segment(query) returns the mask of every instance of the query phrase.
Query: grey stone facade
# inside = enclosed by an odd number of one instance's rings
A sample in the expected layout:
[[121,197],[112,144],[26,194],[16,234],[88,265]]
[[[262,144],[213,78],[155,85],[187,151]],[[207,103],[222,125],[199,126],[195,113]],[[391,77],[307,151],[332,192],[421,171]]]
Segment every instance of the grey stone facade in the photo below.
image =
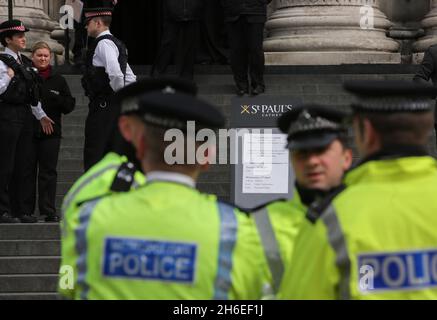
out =
[[[269,20],[266,26],[265,48],[267,64],[288,65],[309,65],[320,64],[325,65],[367,63],[415,63],[419,62],[424,50],[433,44],[437,44],[437,0],[274,0],[269,9]],[[59,28],[59,9],[66,0],[14,0],[16,17],[25,21],[33,30],[30,34],[30,45],[37,39],[50,40],[50,34],[58,39],[62,34]],[[0,0],[0,21],[7,18],[7,0]],[[57,42],[51,41],[56,53],[61,56],[63,49]]]

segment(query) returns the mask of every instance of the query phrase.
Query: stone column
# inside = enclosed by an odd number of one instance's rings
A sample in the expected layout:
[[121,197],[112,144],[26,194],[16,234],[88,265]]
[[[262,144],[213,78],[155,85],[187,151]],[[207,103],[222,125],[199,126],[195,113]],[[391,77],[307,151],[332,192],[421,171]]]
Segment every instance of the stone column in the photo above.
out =
[[[58,23],[50,18],[44,11],[43,4],[43,0],[14,0],[14,9],[13,11],[14,19],[20,19],[31,31],[27,35],[27,51],[30,51],[33,44],[39,41],[45,41],[50,45],[58,61],[63,52],[63,47],[57,42],[53,41],[50,37],[51,32],[57,27]],[[0,23],[8,19],[8,0],[0,0]]]
[[390,37],[397,40],[402,45],[400,50],[402,58],[402,63],[407,64],[411,64],[412,61],[413,45],[419,37],[422,37],[425,33],[421,26],[421,21],[428,12],[430,7],[430,0],[380,0],[380,8],[387,16],[393,24],[389,32]]
[[414,59],[417,64],[422,60],[423,56],[423,52],[432,45],[437,44],[437,0],[432,0],[429,13],[425,17],[421,22],[422,26],[425,30],[425,36],[421,38],[416,42],[414,44],[413,49],[416,53]]
[[[399,43],[387,37],[386,33],[392,24],[379,8],[379,0],[276,0],[276,10],[270,17],[266,25],[268,35],[264,43],[267,64],[290,65],[327,65],[365,63],[400,63]],[[366,12],[374,14],[369,19],[362,18]]]

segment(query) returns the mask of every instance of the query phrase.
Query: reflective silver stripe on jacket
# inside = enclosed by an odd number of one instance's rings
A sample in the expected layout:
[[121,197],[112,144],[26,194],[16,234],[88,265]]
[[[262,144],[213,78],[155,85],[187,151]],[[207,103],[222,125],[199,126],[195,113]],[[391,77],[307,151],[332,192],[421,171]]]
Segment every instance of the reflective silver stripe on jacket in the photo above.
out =
[[323,213],[320,218],[323,221],[327,228],[328,232],[329,241],[336,254],[336,264],[339,269],[340,274],[339,293],[339,298],[344,300],[348,300],[351,298],[350,289],[350,284],[351,262],[348,255],[347,245],[337,214],[333,205],[331,204]]
[[100,199],[85,204],[79,214],[79,227],[75,230],[76,240],[76,249],[78,256],[77,265],[77,269],[78,277],[77,282],[78,286],[82,289],[80,297],[84,300],[88,299],[89,286],[86,280],[86,277],[88,269],[87,259],[88,251],[88,245],[87,234],[92,213],[97,204],[99,203]]
[[280,249],[279,244],[276,238],[274,230],[269,217],[267,208],[263,208],[253,213],[253,217],[254,217],[264,251],[269,267],[272,276],[274,293],[277,294],[283,277],[284,271],[284,265],[280,253]]
[[232,258],[237,238],[237,231],[238,225],[233,206],[218,202],[218,206],[220,217],[220,239],[218,261],[218,267],[214,289],[214,300],[225,300],[229,299],[228,295],[232,285],[231,279],[231,275],[233,264]]

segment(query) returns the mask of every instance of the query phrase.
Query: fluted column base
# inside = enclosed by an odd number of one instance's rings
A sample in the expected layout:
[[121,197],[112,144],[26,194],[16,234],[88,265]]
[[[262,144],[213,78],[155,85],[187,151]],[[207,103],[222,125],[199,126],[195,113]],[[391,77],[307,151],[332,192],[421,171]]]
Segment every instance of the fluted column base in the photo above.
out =
[[424,52],[431,46],[437,44],[437,0],[432,0],[431,5],[430,11],[421,22],[422,26],[425,30],[426,35],[418,40],[413,45],[413,51],[415,52],[413,55],[413,63],[419,64],[423,60]]
[[[386,32],[390,28],[391,24],[387,18],[378,8],[378,0],[277,0],[277,9],[271,16],[266,25],[268,36],[264,43],[267,64],[287,64],[328,65],[366,63],[400,63],[399,43],[386,36]],[[362,28],[360,10],[365,5],[372,6],[374,14],[373,19],[373,28]]]

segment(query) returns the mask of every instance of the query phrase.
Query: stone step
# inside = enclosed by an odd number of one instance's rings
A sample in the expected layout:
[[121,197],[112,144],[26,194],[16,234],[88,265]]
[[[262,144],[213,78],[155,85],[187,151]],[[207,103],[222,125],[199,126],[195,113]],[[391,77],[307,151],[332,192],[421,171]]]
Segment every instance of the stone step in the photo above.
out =
[[63,118],[63,124],[66,125],[71,125],[69,124],[76,125],[85,125],[86,116],[85,114],[83,115],[74,113],[68,115]]
[[58,275],[52,274],[40,274],[36,275],[0,275],[0,293],[51,293],[55,293],[57,289]]
[[58,182],[57,185],[57,195],[63,196],[64,195],[68,192],[72,185],[74,181],[70,181],[72,182]]
[[83,161],[79,159],[60,159],[58,162],[58,171],[64,170],[69,171],[78,171],[83,170]]
[[63,131],[62,133],[64,137],[66,136],[70,137],[73,136],[77,137],[78,135],[79,137],[84,136],[85,128],[85,126],[81,124],[76,124],[74,125],[68,125],[63,127],[62,130]]
[[70,183],[75,181],[84,173],[81,171],[70,171],[62,169],[58,173],[58,182],[70,182]]
[[32,257],[0,257],[0,275],[5,275],[12,274],[16,275],[23,274],[57,274],[59,270],[60,261],[60,257],[34,256]]
[[60,240],[2,240],[0,243],[0,257],[5,256],[60,256]]
[[53,224],[39,223],[37,224],[0,224],[0,241],[3,240],[60,240],[60,229],[59,224]]
[[77,147],[69,146],[62,146],[60,150],[59,157],[63,159],[83,159],[83,147],[81,146],[75,146]]
[[63,138],[61,141],[61,147],[80,147],[82,148],[84,144],[84,136],[66,136],[64,133]]
[[56,293],[51,293],[37,292],[35,293],[0,293],[0,300],[61,300],[61,297]]

